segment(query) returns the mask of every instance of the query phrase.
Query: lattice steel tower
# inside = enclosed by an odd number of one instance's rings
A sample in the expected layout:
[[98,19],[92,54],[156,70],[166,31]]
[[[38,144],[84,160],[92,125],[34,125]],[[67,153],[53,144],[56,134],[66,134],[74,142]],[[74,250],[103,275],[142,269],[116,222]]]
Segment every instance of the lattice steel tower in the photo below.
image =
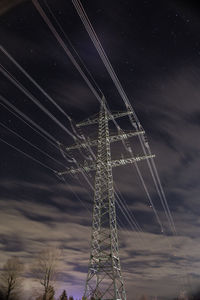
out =
[[[77,124],[78,127],[98,123],[99,128],[98,133],[98,140],[88,141],[89,146],[97,146],[97,154],[96,163],[94,164],[82,166],[76,169],[72,168],[69,170],[64,172],[60,172],[59,175],[68,174],[75,174],[82,171],[86,171],[87,172],[96,170],[95,183],[92,229],[91,249],[88,272],[85,288],[84,297],[89,300],[92,296],[94,299],[117,300],[126,300],[126,296],[124,284],[122,276],[119,256],[115,201],[113,183],[112,168],[118,166],[136,162],[153,156],[132,157],[127,159],[111,160],[111,154],[110,143],[145,133],[142,131],[133,132],[126,134],[121,134],[114,136],[109,136],[109,130],[108,121],[120,117],[130,114],[130,112],[118,113],[112,115],[108,114],[104,101],[102,101],[99,117],[92,120],[88,120],[84,122]],[[66,148],[67,151],[87,146],[87,143],[82,143]]]

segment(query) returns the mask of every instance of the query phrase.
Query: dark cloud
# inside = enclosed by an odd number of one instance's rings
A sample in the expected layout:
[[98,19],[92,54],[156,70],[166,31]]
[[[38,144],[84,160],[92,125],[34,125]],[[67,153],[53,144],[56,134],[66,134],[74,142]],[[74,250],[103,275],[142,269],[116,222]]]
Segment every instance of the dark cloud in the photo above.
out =
[[193,113],[188,116],[187,116],[186,120],[190,123],[195,124],[193,125],[199,126],[200,124],[200,111],[197,111]]
[[16,233],[17,234],[3,235],[2,233],[1,238],[1,242],[4,246],[2,250],[4,251],[11,252],[17,253],[15,252],[25,251],[26,249],[26,245],[21,237]]

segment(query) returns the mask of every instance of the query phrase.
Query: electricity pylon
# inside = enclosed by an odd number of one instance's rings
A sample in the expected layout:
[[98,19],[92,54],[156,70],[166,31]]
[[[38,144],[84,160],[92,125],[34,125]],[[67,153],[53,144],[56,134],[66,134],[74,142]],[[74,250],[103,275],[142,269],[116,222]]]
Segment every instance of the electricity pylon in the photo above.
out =
[[88,299],[92,298],[96,299],[113,300],[126,300],[126,296],[124,284],[122,276],[119,256],[117,227],[115,203],[113,183],[112,168],[154,157],[154,155],[128,158],[127,159],[111,160],[111,151],[110,146],[111,142],[117,141],[141,134],[144,134],[144,131],[133,132],[126,134],[121,134],[114,136],[110,136],[108,122],[110,120],[128,115],[131,112],[112,114],[114,115],[108,114],[104,100],[102,102],[99,117],[92,120],[88,119],[87,121],[77,124],[78,127],[94,124],[98,124],[98,140],[88,141],[88,143],[77,144],[66,148],[67,151],[75,149],[86,148],[88,144],[91,146],[97,146],[97,153],[96,162],[89,165],[82,166],[76,169],[72,168],[67,171],[61,172],[58,175],[70,174],[74,174],[85,171],[85,172],[96,171],[94,191],[94,204],[93,209],[92,232],[90,256],[89,265],[85,288],[84,297]]

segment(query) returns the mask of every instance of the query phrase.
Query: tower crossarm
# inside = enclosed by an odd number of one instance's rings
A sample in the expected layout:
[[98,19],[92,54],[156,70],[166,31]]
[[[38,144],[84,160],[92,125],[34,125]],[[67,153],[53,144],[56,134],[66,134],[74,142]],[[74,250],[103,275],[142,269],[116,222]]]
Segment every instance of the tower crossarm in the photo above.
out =
[[88,144],[90,146],[96,146],[98,142],[98,140],[92,140],[88,139],[87,142],[79,144],[75,144],[71,146],[65,148],[66,151],[69,151],[82,148],[87,148]]
[[128,158],[116,160],[111,161],[112,168],[113,167],[117,167],[123,165],[129,164],[141,161],[147,159],[153,158],[156,156],[154,155],[147,155],[145,156],[139,156]]
[[[114,119],[126,116],[132,114],[132,112],[131,111],[128,111],[124,112],[120,112],[113,114],[108,115],[108,118],[107,116],[108,121]],[[94,124],[98,124],[99,120],[98,116],[97,118],[92,119],[88,119],[84,121],[77,124],[76,125],[77,127],[81,127]]]
[[[116,167],[120,166],[137,162],[147,159],[153,158],[156,156],[154,155],[148,155],[146,156],[138,156],[129,158],[114,160],[111,161],[111,167]],[[96,164],[92,164],[90,165],[80,166],[79,168],[75,169],[76,168],[71,168],[65,171],[60,172],[56,173],[60,176],[66,175],[69,174],[74,175],[78,173],[94,171],[96,170]]]
[[[125,133],[117,135],[109,136],[110,142],[115,142],[119,141],[123,139],[127,139],[131,137],[138,136],[136,135],[141,135],[145,133],[145,131],[135,131],[133,132]],[[68,151],[69,151],[82,148],[87,148],[88,144],[90,146],[97,146],[98,140],[88,140],[87,142],[79,144],[72,145],[72,146],[64,148],[67,150]]]
[[133,132],[125,133],[117,135],[111,136],[110,137],[110,142],[114,142],[124,139],[128,139],[128,138],[144,134],[146,132],[144,131],[135,131]]
[[76,168],[69,168],[69,169],[65,171],[58,172],[56,173],[60,176],[67,175],[67,174],[74,175],[78,173],[86,172],[95,171],[96,169],[96,164],[91,164],[88,166],[79,166],[81,167],[74,169]]

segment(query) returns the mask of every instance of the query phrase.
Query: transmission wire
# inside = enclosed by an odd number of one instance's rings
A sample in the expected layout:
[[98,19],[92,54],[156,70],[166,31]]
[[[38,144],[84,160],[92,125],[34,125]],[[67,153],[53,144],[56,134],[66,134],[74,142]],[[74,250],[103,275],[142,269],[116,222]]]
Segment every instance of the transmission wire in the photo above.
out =
[[[112,66],[94,30],[84,10],[82,5],[79,0],[72,0],[73,3],[85,27],[95,46],[104,64],[119,92],[123,99],[128,110],[130,110],[130,106],[136,122],[135,124],[139,125],[138,127],[134,126],[137,129],[141,129],[141,126],[137,117],[132,107],[131,106],[130,102],[122,87],[116,74],[114,71]],[[172,232],[174,232],[175,226],[173,221],[172,216],[165,198],[164,201],[162,199],[161,202],[162,204],[167,218],[172,229]],[[141,141],[142,137],[139,137],[140,141]],[[150,164],[148,161],[148,166],[150,166]],[[153,176],[154,184],[155,182],[154,178]],[[162,189],[162,195],[164,191]],[[157,185],[156,188],[157,190]]]
[[54,172],[55,172],[55,170],[43,163],[38,160],[30,155],[21,150],[13,145],[5,141],[4,139],[0,138],[0,142],[1,141],[6,144],[10,146],[12,148],[24,155],[34,161],[46,168]]
[[0,125],[15,135],[19,138],[21,139],[36,149],[40,152],[42,153],[49,158],[53,160],[57,163],[65,167],[65,165],[57,160],[57,159],[54,158],[50,155],[44,151],[42,150],[38,147],[23,137],[15,131],[11,129],[1,122],[0,121]]
[[[58,41],[65,51],[72,62],[88,85],[100,103],[102,103],[102,100],[91,84],[88,79],[85,75],[80,67],[73,57],[69,50],[55,29],[50,21],[47,17],[44,11],[37,0],[32,0],[33,3],[40,14]],[[121,130],[120,128],[114,119],[112,115],[106,106],[105,107],[105,108],[108,112],[111,117],[111,118],[118,130],[118,131]],[[124,140],[122,140],[123,143],[126,149],[130,152],[130,149],[127,149],[125,145]],[[161,228],[161,233],[163,230],[163,228]],[[157,217],[158,219],[158,215],[157,213]],[[153,205],[152,206],[153,208]],[[161,221],[160,222],[161,224]]]

